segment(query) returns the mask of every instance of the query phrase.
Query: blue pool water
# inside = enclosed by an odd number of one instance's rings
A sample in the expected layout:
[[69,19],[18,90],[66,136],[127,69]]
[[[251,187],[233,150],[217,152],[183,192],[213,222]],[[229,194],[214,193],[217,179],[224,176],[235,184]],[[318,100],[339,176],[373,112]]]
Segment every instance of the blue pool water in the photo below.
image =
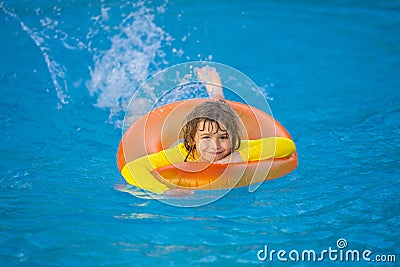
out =
[[[260,261],[256,255],[267,246],[269,250],[314,250],[319,252],[325,249],[371,251],[371,257],[394,255],[400,260],[400,160],[400,1],[284,1],[154,1],[150,2],[69,0],[53,1],[1,0],[0,5],[0,84],[1,88],[0,175],[0,266],[220,266],[293,265],[294,261],[281,263],[276,256]],[[122,133],[121,126],[126,105],[134,92],[150,75],[169,66],[195,60],[214,61],[229,65],[245,73],[265,92],[274,115],[289,131],[296,142],[299,159],[298,169],[282,178],[266,182],[252,194],[247,188],[236,189],[217,201],[195,208],[180,208],[147,198],[138,198],[115,189],[115,185],[124,183],[115,164],[115,154]],[[324,266],[345,264],[343,259],[330,260],[326,255]],[[337,242],[341,237],[347,241],[347,247],[338,249]],[[370,263],[379,266],[394,266],[394,262]],[[313,265],[310,261],[298,260],[298,266]],[[368,261],[346,263],[365,266]]]

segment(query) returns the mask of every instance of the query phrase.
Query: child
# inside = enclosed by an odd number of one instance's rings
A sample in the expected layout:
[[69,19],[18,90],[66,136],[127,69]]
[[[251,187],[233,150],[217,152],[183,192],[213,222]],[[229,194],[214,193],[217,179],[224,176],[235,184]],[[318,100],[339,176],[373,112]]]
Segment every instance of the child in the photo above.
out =
[[295,150],[295,146],[292,140],[282,137],[273,137],[256,140],[241,140],[240,123],[240,119],[234,111],[223,99],[223,95],[219,75],[215,70],[205,66],[198,71],[199,78],[204,82],[209,95],[214,99],[204,102],[193,109],[187,116],[183,124],[183,142],[171,148],[146,156],[137,159],[126,164],[123,168],[121,173],[128,183],[135,185],[147,190],[157,193],[174,193],[174,189],[169,188],[161,182],[163,178],[159,176],[155,169],[169,165],[185,162],[206,162],[224,164],[268,159],[269,158],[282,158],[290,156]]

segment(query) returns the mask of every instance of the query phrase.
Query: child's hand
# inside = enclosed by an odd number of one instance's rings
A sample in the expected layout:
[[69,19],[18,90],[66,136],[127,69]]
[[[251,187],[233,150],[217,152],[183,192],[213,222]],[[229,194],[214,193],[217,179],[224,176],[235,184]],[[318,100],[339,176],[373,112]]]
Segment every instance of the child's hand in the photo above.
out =
[[163,182],[165,180],[158,172],[154,170],[154,171],[151,172],[152,176],[158,180],[158,181]]
[[212,163],[222,164],[237,163],[244,162],[243,158],[242,157],[239,152],[235,152],[231,154],[222,159],[218,160],[219,161],[215,161]]

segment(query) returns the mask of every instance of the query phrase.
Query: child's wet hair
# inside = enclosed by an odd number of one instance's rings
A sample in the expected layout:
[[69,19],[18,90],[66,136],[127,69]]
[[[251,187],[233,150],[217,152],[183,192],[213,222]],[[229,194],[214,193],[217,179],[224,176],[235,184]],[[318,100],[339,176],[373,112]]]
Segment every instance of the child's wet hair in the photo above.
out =
[[[203,123],[201,130],[203,130],[208,124],[208,131],[212,133],[216,133],[220,130],[228,133],[232,146],[232,152],[238,149],[241,141],[240,126],[239,118],[235,112],[225,101],[221,100],[220,101],[211,100],[202,103],[195,107],[187,116],[183,123],[182,129],[183,133],[184,145],[188,152],[185,161],[186,161],[191,152],[193,157],[196,148],[193,144],[195,141],[195,136],[200,123]],[[205,124],[210,121],[212,123]]]

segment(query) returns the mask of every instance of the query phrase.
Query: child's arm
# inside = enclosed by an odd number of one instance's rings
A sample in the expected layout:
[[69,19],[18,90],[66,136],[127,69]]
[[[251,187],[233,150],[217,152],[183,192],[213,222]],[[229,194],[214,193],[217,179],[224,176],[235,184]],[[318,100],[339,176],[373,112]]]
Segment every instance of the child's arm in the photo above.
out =
[[170,189],[169,187],[168,187],[159,180],[163,179],[155,171],[155,169],[169,165],[176,162],[182,161],[178,146],[170,149],[161,151],[157,153],[142,157],[128,163],[124,166],[121,172],[122,175],[128,183],[152,192],[159,194],[161,194]]
[[262,160],[272,158],[283,158],[291,156],[295,152],[296,148],[294,143],[291,139],[284,137],[268,137],[270,138],[265,138],[257,140],[253,140],[243,141],[248,144],[242,144],[245,146],[241,149],[238,150],[244,160],[245,161],[249,161]]
[[224,94],[223,94],[221,77],[215,68],[209,66],[205,66],[197,70],[197,74],[201,82],[203,83],[207,90],[208,94],[210,98],[220,99],[224,99]]
[[283,158],[291,156],[294,152],[296,148],[294,142],[290,139],[283,137],[270,137],[257,140],[249,140],[243,141],[239,150],[232,153],[226,157],[212,163],[224,164],[244,162],[251,161],[262,160],[272,158]]
[[148,158],[148,156],[146,156],[130,162],[126,164],[123,168],[121,172],[122,175],[128,183],[136,186],[143,189],[159,194],[163,193],[169,189],[166,185],[162,183],[156,178],[152,174],[155,168],[153,166],[151,162]]

